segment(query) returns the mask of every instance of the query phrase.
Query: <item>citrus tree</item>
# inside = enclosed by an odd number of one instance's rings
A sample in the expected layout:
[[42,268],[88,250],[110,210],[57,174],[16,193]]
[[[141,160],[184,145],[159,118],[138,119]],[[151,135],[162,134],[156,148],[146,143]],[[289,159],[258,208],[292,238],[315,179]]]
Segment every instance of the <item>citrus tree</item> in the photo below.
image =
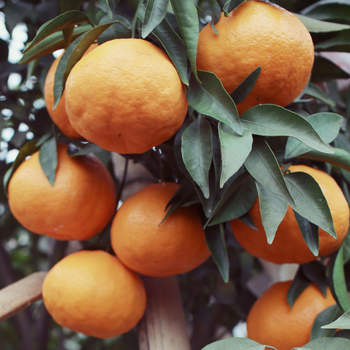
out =
[[[1,340],[5,349],[137,349],[137,335],[132,329],[143,315],[146,302],[143,284],[137,274],[160,277],[178,274],[193,349],[348,349],[350,336],[348,279],[350,254],[349,227],[350,142],[349,138],[350,94],[349,84],[339,85],[339,79],[350,79],[349,72],[341,66],[339,53],[350,51],[350,3],[346,0],[282,0],[278,1],[206,0],[157,0],[39,1],[7,1],[0,4],[6,28],[10,36],[24,22],[28,37],[19,62],[8,61],[9,39],[1,40],[0,72],[1,142],[0,175],[3,185],[0,196],[0,284],[5,286],[35,271],[50,269],[43,287],[44,304],[38,303],[0,324]],[[258,298],[248,283],[261,272],[263,260],[278,264],[299,264],[294,280],[273,285]],[[141,163],[159,183],[148,186],[121,203],[128,168],[131,163]],[[121,154],[125,160],[123,180],[116,181],[111,160],[113,152]],[[235,337],[222,340],[242,320],[247,320],[248,338]],[[60,49],[65,49],[55,60],[52,53]],[[21,81],[14,86],[11,82],[16,77]]]

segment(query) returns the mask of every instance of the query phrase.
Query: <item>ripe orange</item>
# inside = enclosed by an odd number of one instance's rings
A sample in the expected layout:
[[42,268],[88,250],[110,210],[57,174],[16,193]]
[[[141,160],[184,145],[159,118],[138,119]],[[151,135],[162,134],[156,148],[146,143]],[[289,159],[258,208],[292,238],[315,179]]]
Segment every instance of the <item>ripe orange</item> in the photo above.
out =
[[312,284],[306,288],[296,301],[291,309],[287,301],[287,297],[288,291],[291,285],[291,281],[277,283],[268,288],[254,304],[249,313],[247,320],[248,337],[260,343],[275,347],[279,350],[289,350],[295,347],[300,347],[309,342],[312,328],[314,321],[318,314],[330,306],[336,303],[328,287],[327,295],[326,299],[316,285]]
[[55,265],[49,272],[44,280],[42,292],[45,306],[50,314],[57,323],[74,331],[99,338],[107,338],[117,336],[130,330],[136,325],[143,315],[146,307],[146,295],[143,283],[137,274],[127,268],[115,257],[103,251],[80,251],[66,257]]
[[108,171],[96,156],[92,155],[73,157],[67,156],[67,145],[59,144],[58,149],[58,163],[55,184],[51,186],[40,166],[39,157],[39,150],[21,164],[10,179],[8,188],[9,204],[11,211],[17,220],[25,227],[34,233],[43,234],[62,240],[85,240],[91,238],[102,230],[114,214],[116,207],[116,194],[114,182]]
[[73,68],[68,78],[66,86],[66,108],[71,124],[83,137],[107,150],[119,153],[143,153],[155,146],[160,144],[172,137],[182,124],[187,111],[186,91],[173,64],[165,53],[150,42],[140,39],[115,39],[102,44],[88,55],[82,58]]
[[196,206],[178,209],[173,213],[159,226],[165,215],[165,206],[179,187],[176,183],[158,183],[149,185],[126,200],[118,211],[111,228],[111,243],[116,254],[124,264],[133,270],[145,275],[159,277],[183,273],[195,268],[201,264],[209,257],[210,253],[206,245],[205,236],[201,224],[198,210]]
[[274,4],[258,1],[245,1],[229,14],[229,18],[222,15],[220,20],[216,25],[219,35],[215,33],[208,24],[199,34],[197,61],[197,68],[203,70],[214,72],[219,77],[228,93],[232,92],[252,71],[261,66],[261,72],[256,84],[250,94],[237,106],[240,113],[258,104],[272,103],[283,106],[290,104],[302,91],[309,80],[314,60],[314,49],[311,37],[306,28],[298,18],[286,10]]
[[[245,250],[254,256],[279,264],[286,263],[296,263],[301,264],[309,262],[316,258],[310,251],[303,238],[291,207],[288,207],[287,212],[276,233],[275,239],[271,245],[268,244],[262,223],[259,206],[259,201],[257,200],[249,212],[255,224],[259,231],[254,230],[238,219],[231,221],[231,226],[235,237]],[[303,165],[289,166],[290,172],[304,172],[312,176],[318,183],[328,203],[332,216],[335,230],[339,238],[335,239],[326,232],[319,228],[319,256],[324,256],[330,254],[340,247],[348,231],[349,225],[349,207],[345,198],[340,188],[332,177],[322,171]]]
[[[69,121],[68,116],[66,112],[65,105],[65,93],[63,93],[62,97],[55,110],[53,110],[54,100],[53,89],[56,70],[59,62],[63,54],[54,61],[49,70],[46,77],[44,87],[44,98],[48,113],[53,121],[63,133],[67,136],[72,139],[77,139],[82,138],[72,126]],[[86,52],[87,53],[97,47],[97,44],[92,44]]]

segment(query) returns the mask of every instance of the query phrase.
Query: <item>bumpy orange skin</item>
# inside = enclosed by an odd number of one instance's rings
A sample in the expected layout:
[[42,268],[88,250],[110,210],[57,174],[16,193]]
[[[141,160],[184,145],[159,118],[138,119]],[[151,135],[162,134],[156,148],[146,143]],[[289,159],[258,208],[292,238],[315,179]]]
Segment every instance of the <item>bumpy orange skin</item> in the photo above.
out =
[[287,300],[287,294],[291,284],[291,281],[275,283],[267,290],[262,295],[254,304],[249,313],[247,320],[248,337],[260,343],[275,347],[279,350],[289,350],[295,347],[300,347],[309,342],[312,328],[314,321],[318,314],[330,306],[336,303],[328,287],[327,292],[327,296],[325,299],[319,288],[312,284],[306,288],[296,301],[291,310]]
[[39,152],[34,153],[31,157],[23,162],[15,172],[9,182],[8,191],[10,209],[17,220],[25,227],[34,233],[47,235],[60,240],[85,240],[91,238],[102,230],[115,213],[116,205],[116,192],[114,183],[108,171],[96,156],[92,155],[73,157],[67,156],[67,145],[58,145],[58,163],[55,183],[52,187],[41,168],[39,160]]
[[[277,264],[288,263],[294,263],[303,264],[311,261],[316,258],[310,251],[303,238],[291,207],[288,207],[287,212],[276,233],[275,239],[270,246],[267,242],[266,235],[262,224],[258,199],[253,206],[249,213],[259,231],[252,229],[238,219],[231,221],[231,226],[235,237],[245,250],[254,256],[259,257]],[[341,190],[333,178],[324,172],[304,165],[289,166],[290,172],[305,172],[312,176],[318,183],[326,199],[330,209],[338,238],[335,239],[322,229],[319,229],[319,256],[324,256],[330,254],[340,247],[348,231],[349,225],[349,207],[345,198]]]
[[81,251],[68,256],[56,264],[48,273],[43,284],[43,299],[46,309],[57,323],[74,331],[99,338],[108,338],[117,336],[130,330],[136,325],[143,315],[146,307],[146,295],[143,283],[137,275],[126,267],[115,257],[103,251]]
[[163,51],[148,41],[137,39],[115,39],[101,45],[79,61],[72,70],[68,78],[66,86],[66,109],[71,123],[78,132],[88,140],[107,150],[119,153],[142,153],[164,142],[173,136],[183,123],[187,110],[186,91],[173,64]]
[[310,77],[314,59],[314,49],[311,37],[306,28],[297,17],[279,6],[259,1],[246,1],[239,6],[226,18],[223,13],[220,20],[216,25],[218,36],[208,24],[199,34],[197,61],[197,69],[213,72],[219,77],[228,93],[232,92],[252,71],[261,66],[261,72],[256,84],[251,92],[242,102],[237,105],[240,114],[255,105],[269,103],[285,106],[291,103],[302,92]]
[[201,225],[198,209],[194,206],[178,209],[173,213],[159,226],[165,215],[165,206],[179,187],[176,183],[159,183],[149,185],[126,200],[118,211],[111,228],[111,241],[113,249],[122,262],[131,269],[145,275],[158,277],[167,276],[183,273],[193,269],[201,264],[209,257],[210,253],[206,245],[204,232]]

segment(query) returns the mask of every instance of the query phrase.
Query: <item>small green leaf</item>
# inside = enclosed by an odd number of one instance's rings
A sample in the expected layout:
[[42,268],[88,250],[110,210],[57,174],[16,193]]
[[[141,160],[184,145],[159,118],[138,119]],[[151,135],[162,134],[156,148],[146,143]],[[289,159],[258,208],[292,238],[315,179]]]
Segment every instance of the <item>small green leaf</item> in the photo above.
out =
[[349,25],[334,23],[330,22],[322,21],[305,16],[295,13],[293,14],[298,17],[308,30],[309,32],[314,33],[326,33],[331,32],[342,31],[346,29],[349,29],[350,27]]
[[276,232],[286,213],[288,208],[288,203],[282,199],[266,189],[258,182],[256,182],[256,185],[259,198],[259,203],[262,223],[266,234],[268,244],[272,244],[275,237]]
[[194,75],[198,79],[197,71],[196,66],[196,61],[198,41],[199,31],[199,23],[198,14],[195,3],[191,0],[186,1],[170,0],[177,22],[179,26],[182,37],[187,49],[188,56],[192,69]]
[[328,96],[320,87],[314,84],[310,83],[304,90],[302,94],[307,95],[326,103],[333,107],[337,106],[336,105],[334,101],[330,98]]
[[252,340],[245,338],[239,338],[235,337],[217,341],[208,345],[201,349],[204,350],[234,350],[259,350],[272,349],[277,350],[277,349],[271,346],[266,345],[262,345]]
[[324,329],[342,329],[349,330],[350,328],[350,311],[347,311],[333,322],[322,327]]
[[322,56],[315,56],[314,65],[312,70],[311,81],[314,82],[329,82],[336,79],[346,79],[350,78],[350,74],[331,61]]
[[265,140],[260,138],[255,138],[253,144],[253,149],[244,163],[244,165],[253,178],[254,178],[268,190],[274,194],[279,196],[289,203],[295,203],[288,189],[277,160],[273,152]]
[[224,232],[224,228],[222,224],[210,227],[206,227],[204,231],[205,231],[206,242],[209,249],[216,264],[225,283],[229,282],[229,261],[227,252]]
[[243,131],[235,104],[223,87],[221,82],[214,73],[203,71],[198,71],[198,75],[203,84],[201,84],[192,76],[190,80],[190,85],[187,96],[189,105],[200,113],[210,116],[215,119],[224,123],[237,133],[237,134],[242,135]]
[[148,0],[146,8],[144,22],[142,28],[142,38],[146,38],[164,19],[166,15],[170,0]]
[[300,266],[288,291],[287,298],[287,300],[291,309],[292,309],[295,302],[298,298],[303,292],[311,283],[311,281],[310,280],[306,278],[301,269],[301,267]]
[[199,117],[196,121],[188,126],[182,135],[182,141],[181,150],[183,161],[187,170],[193,179],[198,185],[202,191],[205,198],[209,198],[209,171],[213,157],[212,136],[212,132],[210,124],[202,117]]
[[224,11],[226,16],[237,7],[246,0],[227,0],[223,8]]
[[314,322],[312,330],[310,339],[311,341],[322,337],[333,337],[336,331],[334,330],[326,330],[324,329],[328,327],[324,325],[333,321],[338,317],[340,316],[342,312],[338,305],[336,304],[335,304],[322,311],[316,318]]
[[209,0],[212,8],[212,12],[210,24],[212,29],[215,33],[215,34],[219,34],[218,30],[215,28],[215,24],[220,20],[221,16],[221,9],[219,5],[216,0]]
[[326,298],[327,294],[327,286],[328,288],[327,278],[326,274],[325,267],[322,262],[318,261],[319,260],[315,260],[308,263],[301,265],[301,269],[305,277],[306,277],[312,282],[318,286],[318,287],[321,291],[324,297]]
[[52,186],[53,186],[55,181],[56,175],[57,166],[58,162],[57,149],[56,139],[53,137],[41,145],[39,155],[39,159],[41,167],[44,173]]
[[299,115],[276,105],[265,104],[253,107],[248,110],[241,116],[241,120],[245,128],[247,128],[252,134],[264,136],[288,136],[293,137],[304,143],[310,147],[324,153],[333,153],[330,147],[323,142],[320,137],[309,122]]
[[342,338],[320,338],[314,340],[307,344],[301,347],[296,347],[290,350],[348,350],[350,347],[350,342],[348,339]]
[[68,28],[73,27],[78,24],[85,22],[90,22],[89,18],[82,12],[78,11],[68,11],[58,16],[50,21],[45,23],[42,27],[40,27],[35,37],[31,43],[27,46],[23,52],[24,53],[26,52],[36,45],[41,41],[52,34],[58,31]]
[[300,230],[304,239],[304,240],[312,253],[316,257],[318,256],[319,252],[319,232],[318,227],[302,216],[295,211],[294,212],[297,222]]
[[244,79],[238,86],[230,95],[236,104],[238,104],[244,100],[249,94],[252,90],[255,85],[255,84],[258,79],[259,75],[261,71],[261,67],[260,66],[257,68]]
[[220,189],[224,186],[228,179],[236,173],[243,164],[251,151],[253,142],[252,134],[247,131],[241,136],[237,135],[234,131],[224,124],[219,123],[218,128],[219,135],[221,148],[221,152],[222,168],[220,180]]

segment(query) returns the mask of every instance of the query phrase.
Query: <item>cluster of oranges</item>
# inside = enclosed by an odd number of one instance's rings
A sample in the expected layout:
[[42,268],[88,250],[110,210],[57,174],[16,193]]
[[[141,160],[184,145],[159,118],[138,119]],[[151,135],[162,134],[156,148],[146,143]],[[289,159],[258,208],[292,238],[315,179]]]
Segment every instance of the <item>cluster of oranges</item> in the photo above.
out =
[[[81,251],[70,255],[61,261],[48,273],[43,286],[43,298],[48,311],[58,323],[76,331],[102,338],[116,336],[134,327],[146,309],[146,294],[142,281],[137,274],[159,277],[187,272],[203,263],[210,256],[196,205],[178,209],[159,225],[165,215],[165,206],[179,187],[173,183],[160,183],[150,185],[126,200],[116,214],[116,193],[113,180],[104,165],[93,155],[71,157],[67,156],[67,146],[60,144],[58,148],[58,163],[55,184],[51,187],[40,167],[39,156],[36,152],[18,168],[9,182],[9,204],[12,212],[21,224],[33,232],[50,236],[62,240],[86,240],[99,233],[114,216],[111,232],[111,241],[116,257],[102,251]],[[65,92],[56,109],[52,111],[54,78],[59,59],[54,62],[47,76],[45,87],[45,100],[50,116],[64,134],[73,139],[86,139],[109,151],[125,154],[145,152],[171,138],[181,126],[187,114],[186,88],[182,83],[174,66],[164,51],[148,41],[139,39],[115,39],[98,46],[94,44],[74,67],[68,78]],[[284,106],[292,102],[302,91],[309,79],[313,63],[313,45],[310,35],[298,18],[280,7],[260,1],[246,1],[216,24],[218,35],[207,25],[199,34],[197,68],[214,72],[220,79],[229,94],[257,67],[261,65],[261,73],[253,90],[237,107],[240,113],[259,103],[273,103]],[[248,330],[250,338],[285,350],[307,343],[316,314],[335,302],[329,292],[325,299],[315,285],[306,289],[290,311],[286,298],[290,282],[273,286],[254,305],[248,318]],[[277,263],[305,263],[314,259],[303,238],[290,207],[272,244],[267,244],[257,199],[250,212],[258,231],[252,229],[239,220],[233,220],[231,224],[235,237],[245,249],[253,255]],[[342,244],[349,226],[349,208],[340,188],[330,176],[323,172],[304,166],[289,167],[292,172],[301,171],[310,174],[318,182],[329,204],[338,238],[334,239],[320,229],[320,256],[330,254]],[[292,322],[301,334],[280,339],[277,332],[267,332],[282,326],[287,330]],[[304,318],[300,318],[301,310],[306,304],[310,306]]]

